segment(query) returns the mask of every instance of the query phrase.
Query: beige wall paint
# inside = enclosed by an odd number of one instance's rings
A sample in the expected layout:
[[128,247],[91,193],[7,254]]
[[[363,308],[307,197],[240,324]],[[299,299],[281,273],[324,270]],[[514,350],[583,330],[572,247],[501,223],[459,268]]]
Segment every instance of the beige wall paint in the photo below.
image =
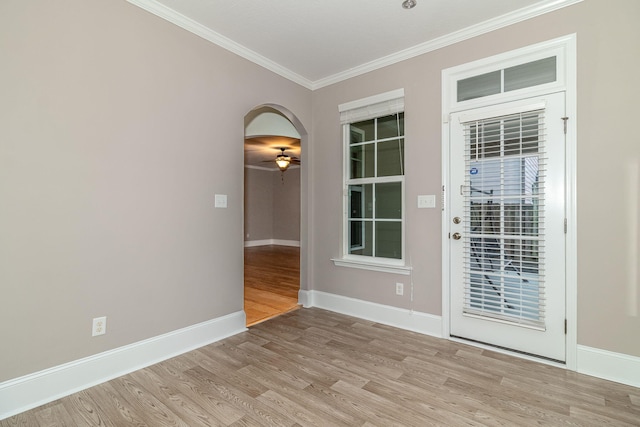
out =
[[301,194],[300,189],[300,168],[290,168],[283,174],[278,170],[274,171],[259,169],[245,168],[245,241],[278,240],[300,241]]
[[[2,307],[0,314],[0,382],[241,310],[243,306],[243,239],[242,232],[244,116],[256,106],[270,103],[285,106],[310,130],[311,92],[121,0],[100,2],[28,0],[0,2],[0,206],[0,280]],[[108,316],[107,335],[91,338],[91,318]],[[228,194],[228,209],[213,209],[214,193]]]
[[[640,143],[634,126],[640,87],[636,74],[640,64],[638,55],[640,3],[634,0],[620,0],[612,7],[610,2],[587,0],[579,4],[478,37],[315,91],[313,95],[314,164],[318,166],[312,176],[315,214],[314,229],[324,231],[315,235],[314,289],[388,305],[439,315],[441,311],[441,205],[436,209],[416,209],[416,197],[420,194],[441,194],[441,73],[443,69],[572,33],[578,33],[578,139],[577,143],[578,275],[578,344],[640,357],[640,326],[638,258],[639,227],[638,210]],[[414,268],[412,277],[358,270],[334,266],[329,259],[339,256],[341,245],[341,164],[332,160],[342,155],[341,133],[337,108],[339,104],[398,88],[405,88],[406,142],[406,178],[407,256]],[[407,284],[412,279],[414,286],[414,302],[409,301],[409,293],[396,297],[394,284],[397,280]]]
[[578,42],[578,133],[578,304],[578,342],[588,346],[640,356],[640,138],[635,128],[639,111],[640,87],[638,72],[640,68],[640,24],[640,2],[633,0],[610,2],[590,0],[584,5]]
[[244,226],[245,241],[253,241],[271,239],[273,238],[273,182],[272,178],[273,172],[268,170],[245,168],[244,219],[245,228]]
[[271,180],[273,192],[273,238],[279,240],[300,241],[300,196],[301,192],[300,181],[301,168],[290,168],[283,174],[279,172],[273,172],[271,176]]

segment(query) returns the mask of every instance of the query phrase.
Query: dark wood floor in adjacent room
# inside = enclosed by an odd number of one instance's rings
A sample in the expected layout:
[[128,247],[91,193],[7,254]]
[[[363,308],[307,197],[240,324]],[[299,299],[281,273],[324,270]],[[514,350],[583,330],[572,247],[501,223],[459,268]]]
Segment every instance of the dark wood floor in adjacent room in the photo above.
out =
[[251,327],[248,331],[80,392],[0,422],[0,427],[16,425],[39,426],[211,426],[505,426],[640,426],[640,389],[603,380],[442,339],[434,338],[314,308],[293,311]]
[[245,311],[247,318],[247,326],[251,326],[267,319],[298,308],[298,292],[300,288],[300,249],[296,247],[270,245],[266,246],[249,247],[245,248],[244,263]]

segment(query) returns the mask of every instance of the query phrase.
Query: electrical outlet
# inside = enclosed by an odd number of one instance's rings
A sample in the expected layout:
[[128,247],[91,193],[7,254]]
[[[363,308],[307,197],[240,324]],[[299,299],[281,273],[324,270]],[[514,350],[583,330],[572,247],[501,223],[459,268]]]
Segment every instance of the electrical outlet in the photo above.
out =
[[107,319],[106,316],[102,316],[104,317],[93,318],[92,336],[96,336],[105,334],[106,332],[106,323]]
[[396,295],[400,295],[399,296],[403,295],[403,283],[396,283]]

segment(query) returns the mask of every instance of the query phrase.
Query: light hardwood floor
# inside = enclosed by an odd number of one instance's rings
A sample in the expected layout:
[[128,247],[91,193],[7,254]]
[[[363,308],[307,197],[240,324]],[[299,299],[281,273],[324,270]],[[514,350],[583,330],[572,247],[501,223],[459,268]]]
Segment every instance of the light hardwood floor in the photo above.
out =
[[298,308],[298,292],[300,288],[300,269],[299,264],[300,250],[296,247],[271,245],[245,248],[244,257],[244,293],[244,306],[247,319],[247,327],[281,314]]
[[297,310],[251,327],[248,331],[56,401],[0,422],[0,427],[16,425],[41,426],[126,426],[201,426],[205,425],[262,426],[268,425],[291,426],[560,426],[640,426],[640,389],[619,384],[449,341],[430,337],[318,309]]

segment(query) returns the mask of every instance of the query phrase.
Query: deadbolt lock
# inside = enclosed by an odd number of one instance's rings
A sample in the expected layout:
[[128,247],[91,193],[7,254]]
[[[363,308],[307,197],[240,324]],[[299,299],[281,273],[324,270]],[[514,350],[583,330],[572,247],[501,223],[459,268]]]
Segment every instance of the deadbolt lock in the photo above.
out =
[[456,216],[456,217],[453,218],[453,223],[456,224],[460,224],[461,222],[461,218]]

